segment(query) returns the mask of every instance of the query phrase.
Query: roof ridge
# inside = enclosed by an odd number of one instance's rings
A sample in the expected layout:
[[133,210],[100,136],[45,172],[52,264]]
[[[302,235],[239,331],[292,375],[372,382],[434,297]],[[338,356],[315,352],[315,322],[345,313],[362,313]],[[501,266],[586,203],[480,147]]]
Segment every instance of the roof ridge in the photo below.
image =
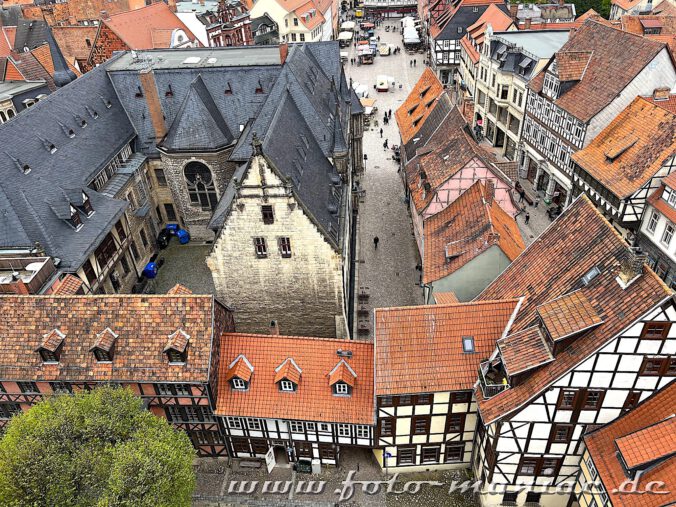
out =
[[357,344],[372,344],[373,342],[369,340],[354,340],[343,338],[336,338],[316,337],[296,335],[276,335],[260,333],[229,332],[228,332],[221,333],[221,337],[240,337],[242,338],[247,337],[257,339],[261,338],[282,339],[293,339],[333,342]]
[[514,297],[516,298],[511,298],[491,300],[472,301],[453,303],[433,304],[421,305],[405,306],[387,307],[375,308],[373,312],[382,311],[400,311],[404,310],[407,311],[425,308],[437,308],[458,307],[471,305],[476,306],[480,306],[484,305],[519,301],[521,297]]

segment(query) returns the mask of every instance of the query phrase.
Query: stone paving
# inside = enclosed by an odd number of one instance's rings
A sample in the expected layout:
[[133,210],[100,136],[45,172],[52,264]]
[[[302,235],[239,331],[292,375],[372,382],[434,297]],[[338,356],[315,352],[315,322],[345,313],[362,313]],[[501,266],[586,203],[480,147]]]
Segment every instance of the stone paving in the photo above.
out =
[[[385,23],[375,31],[381,42],[402,46],[402,52],[396,55],[377,56],[372,65],[352,65],[348,62],[345,66],[347,77],[369,87],[369,98],[375,98],[377,110],[364,134],[365,172],[359,184],[365,192],[360,204],[357,254],[358,264],[356,287],[368,287],[370,296],[367,306],[370,316],[372,308],[422,304],[422,291],[419,286],[420,274],[416,269],[419,259],[405,197],[398,163],[392,159],[393,151],[382,147],[386,139],[390,148],[401,143],[393,111],[403,102],[424,69],[423,55],[409,55],[404,52],[401,36],[398,32],[385,32]],[[393,77],[396,83],[394,90],[378,93],[373,89],[377,75],[381,74]],[[393,114],[388,126],[383,124],[384,113],[391,109]],[[350,58],[356,57],[355,47],[349,47]],[[409,63],[412,58],[417,58],[417,67],[411,67]],[[391,26],[399,26],[399,20],[388,21]],[[373,247],[376,235],[379,239],[378,248]]]
[[154,292],[158,294],[165,293],[179,282],[197,294],[215,294],[215,289],[211,273],[206,264],[206,258],[211,250],[211,245],[195,244],[179,245],[177,238],[173,238],[166,249],[159,252],[158,258],[164,258],[164,263],[154,281]]

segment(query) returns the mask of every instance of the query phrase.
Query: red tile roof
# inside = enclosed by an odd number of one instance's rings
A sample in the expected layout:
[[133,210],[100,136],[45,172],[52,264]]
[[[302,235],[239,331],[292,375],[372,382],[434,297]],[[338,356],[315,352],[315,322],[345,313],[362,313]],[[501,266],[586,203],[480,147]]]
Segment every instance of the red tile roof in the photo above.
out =
[[[602,427],[585,436],[585,443],[613,506],[620,507],[660,507],[666,505],[673,505],[676,501],[676,489],[672,487],[660,488],[668,494],[624,494],[611,492],[628,478],[617,451],[619,447],[624,448],[623,456],[627,456],[632,464],[652,458],[663,460],[642,474],[636,485],[636,491],[646,491],[646,484],[652,481],[660,481],[668,486],[676,475],[676,441],[674,427],[674,407],[676,407],[676,381],[653,394],[634,409]],[[666,455],[670,450],[671,456]]]
[[652,103],[657,106],[662,108],[676,115],[676,94],[670,94],[668,99],[664,100],[657,100],[652,97],[644,97],[644,99]]
[[637,97],[600,133],[584,148],[573,155],[573,160],[583,169],[620,199],[627,198],[636,192],[658,172],[666,160],[676,152],[676,115],[641,97]]
[[547,344],[543,335],[538,326],[534,326],[514,333],[497,341],[497,345],[500,350],[501,357],[506,371],[510,377],[527,371],[551,362],[554,358]]
[[[436,392],[472,389],[476,381],[479,364],[494,350],[496,341],[507,332],[510,320],[518,304],[518,298],[500,301],[487,301],[472,303],[391,308],[379,308],[374,310],[375,325],[376,373],[376,395],[387,395]],[[463,336],[474,338],[474,353],[463,352]]]
[[440,97],[444,90],[443,86],[433,71],[427,66],[421,76],[401,106],[395,112],[395,116],[399,129],[403,145],[409,142],[423,125],[425,120],[436,104],[436,100]]
[[354,387],[356,379],[356,374],[351,368],[342,358],[330,373],[329,378],[329,385],[333,386],[335,384],[339,382],[345,383],[352,387]]
[[[45,380],[81,381],[160,382],[207,382],[210,362],[214,306],[213,296],[125,295],[51,296],[4,296],[0,297],[0,337],[0,378],[30,381]],[[169,364],[163,351],[169,336],[179,327],[185,328],[191,336],[185,365]],[[65,336],[58,364],[44,364],[36,350],[44,341],[44,336],[56,328]],[[90,348],[97,344],[108,346],[113,338],[105,329],[109,329],[116,335],[113,361],[109,363],[97,362]]]
[[65,339],[65,335],[55,328],[48,333],[44,335],[44,339],[38,348],[47,350],[51,352],[55,352]]
[[671,292],[653,271],[644,265],[642,274],[624,289],[616,280],[622,262],[629,253],[627,244],[583,193],[557,220],[556,220],[493,282],[476,299],[480,301],[519,297],[526,297],[513,323],[513,330],[518,331],[532,326],[538,307],[580,287],[583,276],[596,266],[600,272],[585,288],[585,296],[597,308],[604,323],[580,335],[569,352],[558,354],[554,361],[530,374],[520,383],[489,399],[484,399],[480,388],[476,391],[477,399],[484,422],[488,424],[518,410],[649,310],[671,296]]
[[592,51],[567,51],[556,53],[557,70],[560,81],[564,82],[571,81],[580,81],[583,77],[591,59],[592,55]]
[[67,274],[60,282],[58,286],[53,293],[55,295],[74,295],[82,292],[83,283],[81,279],[71,274]]
[[485,36],[485,31],[489,24],[494,32],[498,32],[507,31],[513,24],[512,18],[498,7],[497,4],[490,4],[478,20],[472,25],[467,28],[467,33],[475,40],[477,44],[482,44]]
[[462,47],[465,51],[472,62],[472,63],[476,64],[479,62],[480,56],[479,52],[474,46],[469,39],[467,35],[461,39],[460,43]]
[[172,295],[190,295],[194,293],[191,290],[184,286],[180,284],[176,284],[175,286],[170,289],[167,293],[167,294]]
[[434,297],[436,304],[452,304],[459,303],[458,299],[454,292],[435,292]]
[[430,283],[448,276],[490,248],[497,245],[511,262],[524,250],[525,245],[515,220],[503,210],[494,198],[489,205],[486,201],[486,192],[483,182],[477,181],[452,203],[440,212],[425,220],[424,228],[425,242],[423,265],[423,283]]
[[676,453],[676,418],[673,413],[667,419],[619,438],[615,440],[616,445],[627,467],[631,469],[644,466],[654,461],[659,460]]
[[552,340],[557,341],[599,325],[603,322],[597,311],[581,289],[562,296],[537,307],[537,312],[546,328]]
[[[619,94],[666,46],[661,43],[638,36],[613,28],[592,20],[587,20],[571,37],[545,68],[531,80],[528,86],[537,93],[542,91],[545,70],[551,66],[554,59],[564,61],[565,77],[575,77],[580,75],[580,54],[590,54],[584,75],[554,101],[557,105],[583,122],[587,122],[612,102]],[[632,58],[626,59],[627,51],[632,53]],[[574,56],[564,56],[570,53]]]
[[[167,30],[180,29],[185,32],[189,40],[193,41],[197,38],[189,29],[164,2],[158,2],[136,10],[116,14],[101,22],[109,27],[130,49],[151,49],[159,47],[153,44],[153,33],[157,30]],[[169,43],[164,39],[165,44]],[[168,47],[167,44],[161,47]]]
[[253,373],[253,368],[244,355],[240,355],[231,363],[224,378],[227,382],[234,378],[238,378],[247,382],[249,382]]
[[[254,368],[247,391],[234,391],[226,381],[219,381],[215,413],[226,416],[261,417],[361,424],[374,424],[375,420],[373,388],[373,343],[343,340],[272,335],[254,335],[234,333],[226,333],[221,336],[221,365],[229,364],[240,355],[244,355]],[[356,374],[351,396],[334,396],[329,383],[330,374],[340,358],[336,355],[339,349],[353,351],[353,356],[345,359]],[[291,357],[302,371],[298,380],[298,389],[294,392],[282,392],[275,383],[277,374],[275,369]],[[228,375],[224,367],[221,375]]]
[[[662,195],[665,187],[662,184],[659,188],[648,197],[647,202],[654,208],[672,222],[676,223],[676,210],[663,199],[662,200]],[[663,180],[663,182],[666,183],[667,179]],[[672,179],[672,183],[675,183]],[[671,188],[676,188],[675,186]]]
[[287,358],[275,369],[276,373],[274,379],[274,383],[278,383],[282,380],[288,380],[293,382],[297,384],[300,382],[302,371],[295,363],[291,358]]
[[[98,26],[79,26],[52,26],[52,30],[53,36],[67,61],[72,64],[77,59],[84,61],[88,59],[91,50],[91,46],[94,42],[98,30]],[[91,44],[87,45],[86,39],[88,38]]]

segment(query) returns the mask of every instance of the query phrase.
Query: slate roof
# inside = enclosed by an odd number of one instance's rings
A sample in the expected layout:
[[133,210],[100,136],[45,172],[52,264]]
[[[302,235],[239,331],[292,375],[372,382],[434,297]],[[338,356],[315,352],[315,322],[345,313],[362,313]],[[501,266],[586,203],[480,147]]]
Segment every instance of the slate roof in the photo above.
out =
[[[561,49],[549,62],[528,84],[529,88],[538,93],[542,91],[545,71],[550,68],[555,60],[564,62],[564,74],[562,78],[575,80],[562,87],[560,95],[553,103],[583,122],[588,122],[615,99],[627,86],[666,46],[661,43],[607,26],[590,19],[580,26]],[[626,59],[627,51],[631,51],[632,58]],[[589,56],[585,63],[580,55]],[[586,70],[582,73],[583,62]]]
[[609,494],[610,502],[619,507],[656,507],[666,505],[673,505],[676,501],[676,491],[672,488],[665,488],[666,494],[612,494],[613,490],[627,479],[627,474],[619,456],[626,456],[631,463],[654,459],[655,465],[645,471],[637,481],[636,491],[646,491],[646,484],[652,481],[660,481],[667,485],[676,475],[676,452],[674,434],[675,419],[673,414],[676,403],[676,381],[671,383],[644,400],[637,407],[585,436],[585,444],[592,458],[600,479]]
[[472,1],[464,0],[456,8],[452,8],[449,3],[447,14],[440,19],[442,23],[433,23],[430,29],[432,36],[435,40],[460,40],[467,32],[468,27],[472,26],[483,14],[491,3],[495,5],[506,14],[509,15],[509,11],[507,5],[501,0],[476,0]]
[[425,220],[424,229],[425,243],[423,263],[423,283],[431,283],[450,275],[492,247],[497,246],[511,262],[524,250],[525,245],[515,220],[502,209],[494,198],[489,205],[486,201],[485,184],[479,180],[442,211]]
[[14,42],[14,46],[19,51],[23,51],[26,46],[30,51],[31,50],[47,42],[49,27],[45,21],[37,20],[20,19],[19,18]]
[[[139,295],[52,296],[0,296],[0,311],[3,317],[0,323],[0,329],[3,339],[0,343],[0,379],[31,381],[44,380],[64,381],[207,382],[211,355],[214,305],[218,305],[212,296]],[[181,327],[190,335],[186,364],[170,364],[163,351],[169,336]],[[64,336],[59,363],[45,365],[36,350],[42,345],[46,335],[56,329]],[[112,363],[97,362],[91,350],[101,338],[100,347],[109,346],[112,338],[115,343]]]
[[190,88],[166,136],[159,145],[168,151],[196,151],[200,152],[220,150],[234,142],[235,138],[226,124],[206,86],[200,75],[190,84]]
[[[556,356],[554,361],[533,372],[518,384],[489,399],[484,399],[480,388],[475,391],[483,421],[489,424],[518,410],[636,320],[646,312],[671,296],[671,292],[650,268],[644,266],[640,276],[624,288],[616,280],[622,262],[629,253],[629,246],[583,193],[494,281],[478,297],[474,301],[492,301],[506,298],[525,297],[512,326],[513,332],[531,327],[539,306],[578,289],[585,287],[585,295],[597,309],[603,323],[575,338],[574,346]],[[585,286],[581,278],[596,266],[600,273]]]
[[[55,214],[54,208],[68,204],[64,190],[84,189],[98,172],[134,135],[133,129],[103,67],[97,68],[18,115],[10,122],[0,125],[0,246],[31,246],[38,241],[48,255],[62,259],[62,268],[78,268],[119,218],[126,207],[126,202],[110,198],[90,189],[86,190],[96,212],[90,217],[81,215],[84,226],[77,231]],[[81,128],[76,116],[87,121],[87,128]],[[75,130],[75,138],[68,138],[68,129]],[[56,151],[50,154],[49,143],[56,147]],[[93,111],[98,112],[98,119],[91,116]],[[24,165],[31,170],[24,175]]]
[[602,131],[583,149],[573,154],[573,161],[616,196],[621,199],[628,198],[654,177],[668,158],[676,153],[676,114],[658,106],[658,102],[652,102],[641,97],[637,97]]
[[[369,342],[290,336],[225,333],[221,337],[220,365],[229,365],[240,355],[245,357],[253,368],[248,389],[244,391],[233,390],[226,379],[229,374],[227,368],[220,368],[215,414],[223,416],[255,417],[375,425],[374,392],[373,344]],[[352,357],[344,360],[356,374],[351,396],[334,396],[329,383],[330,374],[340,359],[336,354],[339,349],[352,351]],[[299,382],[295,392],[281,392],[275,381],[278,367],[285,363],[290,371],[296,371],[293,378]],[[301,369],[299,374],[290,359]]]
[[[472,389],[476,381],[479,364],[494,350],[496,341],[508,332],[511,318],[519,302],[518,298],[498,301],[390,308],[378,308],[374,310],[374,339],[375,347],[376,395],[392,395],[451,391]],[[473,337],[474,352],[464,353],[463,348],[463,337]]]

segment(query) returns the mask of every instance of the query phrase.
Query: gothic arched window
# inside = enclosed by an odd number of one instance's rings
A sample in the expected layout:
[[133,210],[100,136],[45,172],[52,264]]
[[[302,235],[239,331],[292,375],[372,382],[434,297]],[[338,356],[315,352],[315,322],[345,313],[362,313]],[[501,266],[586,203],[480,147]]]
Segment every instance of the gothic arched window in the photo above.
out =
[[217,196],[213,179],[211,172],[207,166],[199,162],[189,162],[184,169],[184,174],[190,199],[192,205],[201,207],[205,211],[213,211],[217,204]]

